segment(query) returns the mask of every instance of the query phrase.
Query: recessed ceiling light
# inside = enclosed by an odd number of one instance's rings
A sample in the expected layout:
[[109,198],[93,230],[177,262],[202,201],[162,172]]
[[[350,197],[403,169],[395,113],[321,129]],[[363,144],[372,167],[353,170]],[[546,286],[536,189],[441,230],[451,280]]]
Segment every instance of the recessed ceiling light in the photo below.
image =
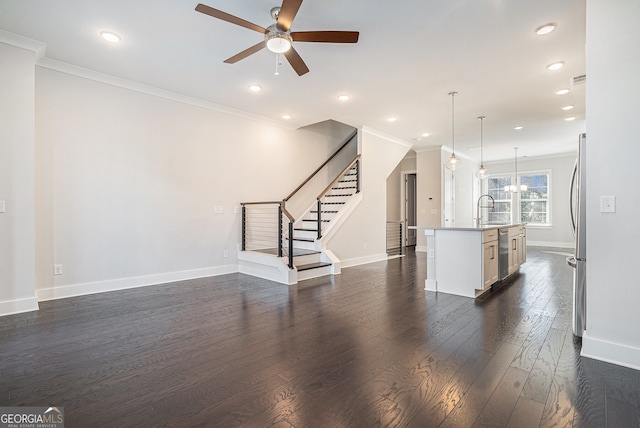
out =
[[288,120],[292,118],[293,117],[289,114],[283,114],[282,117],[283,119]]
[[560,89],[555,92],[558,95],[564,95],[570,92],[570,90],[565,88],[561,89]]
[[397,118],[395,117],[388,117],[387,120],[389,122],[393,122],[397,121]]
[[556,29],[556,24],[552,23],[551,23],[538,27],[534,32],[538,35],[544,35],[548,34],[552,32]]
[[423,137],[428,137],[430,134],[426,132],[421,135]]
[[548,65],[547,68],[547,69],[552,70],[557,70],[561,69],[564,65],[564,62],[560,61]]
[[100,34],[103,39],[110,42],[116,43],[120,41],[121,41],[121,37],[117,34],[112,32],[106,31],[101,31]]
[[345,94],[338,95],[338,100],[343,101],[348,101],[350,98],[350,96]]
[[572,121],[576,119],[576,117],[574,116],[569,117],[565,118],[565,121]]
[[514,130],[519,130],[523,129],[523,126],[519,125],[517,126],[516,127],[515,125]]
[[249,90],[253,92],[257,92],[261,91],[262,87],[261,86],[256,84],[253,84],[249,86]]
[[567,105],[562,107],[561,108],[561,109],[566,111],[571,110],[574,108],[574,105]]

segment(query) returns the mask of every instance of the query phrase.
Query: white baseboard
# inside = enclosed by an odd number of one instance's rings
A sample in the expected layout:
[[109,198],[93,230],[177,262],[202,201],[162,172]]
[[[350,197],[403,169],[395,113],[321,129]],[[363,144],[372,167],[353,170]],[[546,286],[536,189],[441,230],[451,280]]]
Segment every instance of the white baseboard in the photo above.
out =
[[543,247],[562,248],[574,248],[576,243],[572,241],[570,242],[545,241],[535,241],[527,240],[527,246]]
[[616,343],[610,342],[600,339],[589,337],[588,332],[585,331],[582,338],[582,343],[581,356],[598,360],[638,370],[640,370],[640,349]]
[[388,260],[388,256],[385,252],[381,254],[377,254],[368,256],[354,258],[345,260],[341,260],[342,268],[351,267],[371,263],[380,261],[384,261]]
[[31,297],[33,298],[19,299],[13,300],[0,302],[0,316],[10,315],[15,314],[33,311],[37,311],[39,309],[37,297]]
[[44,301],[98,293],[167,283],[179,281],[220,275],[239,272],[237,265],[228,265],[226,266],[221,266],[174,272],[143,276],[125,278],[87,283],[77,284],[40,289],[36,290],[38,301]]

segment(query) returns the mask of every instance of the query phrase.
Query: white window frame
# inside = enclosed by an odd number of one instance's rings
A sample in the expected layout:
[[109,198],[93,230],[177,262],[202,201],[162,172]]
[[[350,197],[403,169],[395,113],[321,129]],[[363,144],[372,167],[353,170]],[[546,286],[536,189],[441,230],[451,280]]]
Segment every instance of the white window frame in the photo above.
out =
[[[540,228],[548,228],[552,227],[552,170],[536,170],[534,171],[519,171],[518,176],[518,180],[520,184],[523,176],[547,175],[547,196],[546,200],[547,214],[547,223],[527,223],[527,227]],[[522,201],[520,191],[511,195],[510,207],[511,209],[511,223],[521,223],[522,221],[521,205]],[[488,178],[510,178],[513,182],[513,174],[511,173],[495,174],[490,174],[487,178],[482,180],[482,193],[488,193]]]

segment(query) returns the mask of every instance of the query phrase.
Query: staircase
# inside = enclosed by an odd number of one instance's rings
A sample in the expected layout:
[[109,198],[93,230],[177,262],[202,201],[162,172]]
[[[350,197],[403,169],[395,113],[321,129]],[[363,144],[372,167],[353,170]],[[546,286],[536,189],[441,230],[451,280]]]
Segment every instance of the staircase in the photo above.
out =
[[[309,209],[293,229],[293,265],[298,273],[298,280],[307,279],[334,273],[332,269],[333,261],[322,249],[322,231],[331,225],[332,221],[337,218],[343,208],[347,203],[358,191],[358,162],[349,168],[331,185],[323,196],[318,199],[314,207]],[[288,237],[284,240],[288,242]]]
[[281,201],[242,203],[242,251],[238,254],[240,272],[291,285],[305,279],[340,273],[340,262],[326,246],[328,239],[361,200],[360,189],[360,156],[358,155],[322,190],[306,210],[301,209],[302,214],[296,220],[287,209],[295,194],[298,199],[297,204],[304,203],[303,195],[308,198],[313,198],[313,189],[320,189],[321,177],[326,177],[329,163],[349,144],[357,144],[357,132],[354,131],[334,154],[329,157],[320,167],[286,198]]

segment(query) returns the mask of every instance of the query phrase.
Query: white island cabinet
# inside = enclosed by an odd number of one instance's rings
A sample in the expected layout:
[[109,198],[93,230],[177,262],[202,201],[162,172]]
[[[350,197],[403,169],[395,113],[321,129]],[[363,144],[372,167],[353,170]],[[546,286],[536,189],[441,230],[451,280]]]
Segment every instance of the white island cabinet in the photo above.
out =
[[[526,260],[526,227],[522,224],[514,225],[488,226],[475,228],[439,228],[417,227],[423,229],[427,238],[427,278],[425,282],[425,290],[442,292],[474,298],[491,289],[492,285],[505,278],[500,278],[500,268],[501,261],[508,264],[508,275],[515,274]],[[499,239],[499,230],[507,229],[503,239]],[[504,255],[500,261],[501,248]]]

